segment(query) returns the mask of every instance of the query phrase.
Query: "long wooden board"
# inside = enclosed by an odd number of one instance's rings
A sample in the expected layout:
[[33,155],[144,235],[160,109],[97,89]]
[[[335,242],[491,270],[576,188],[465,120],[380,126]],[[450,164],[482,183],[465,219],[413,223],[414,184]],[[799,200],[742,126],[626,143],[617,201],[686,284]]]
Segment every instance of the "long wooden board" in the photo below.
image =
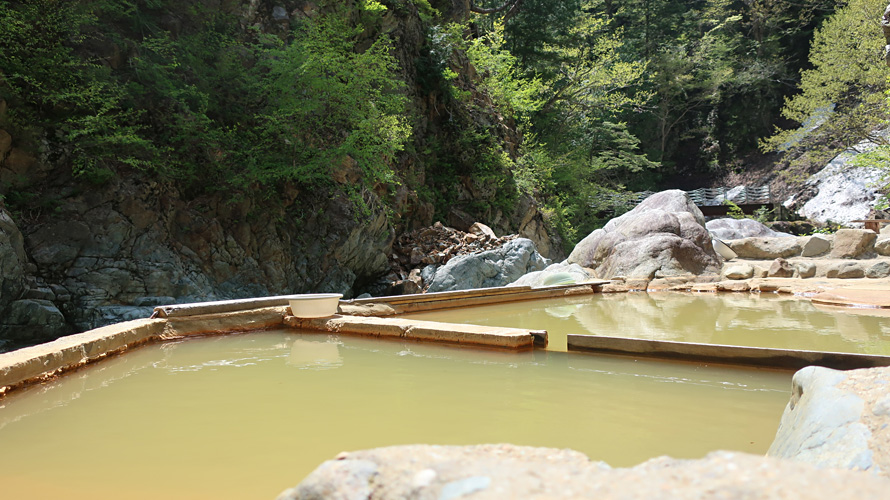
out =
[[568,334],[567,338],[568,350],[675,360],[767,367],[797,370],[806,366],[815,365],[838,369],[851,369],[881,366],[890,366],[890,356],[816,351],[707,344],[589,335]]

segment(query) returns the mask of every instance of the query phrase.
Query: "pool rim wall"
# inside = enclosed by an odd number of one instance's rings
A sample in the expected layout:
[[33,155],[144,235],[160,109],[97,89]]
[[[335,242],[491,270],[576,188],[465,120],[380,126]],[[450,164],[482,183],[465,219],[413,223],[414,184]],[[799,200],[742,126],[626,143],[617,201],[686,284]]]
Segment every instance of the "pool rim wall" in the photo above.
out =
[[[219,335],[286,327],[333,333],[516,350],[526,350],[548,343],[545,331],[436,322],[394,317],[405,313],[608,292],[610,281],[596,281],[582,284],[535,287],[504,287],[340,301],[339,314],[329,318],[301,319],[288,315],[287,296],[281,296],[162,306],[157,307],[151,318],[128,321],[60,338],[54,341],[0,354],[0,399],[20,388],[43,382],[78,368],[142,345],[204,335]],[[686,361],[791,370],[813,365],[844,369],[890,366],[890,356],[714,345],[569,334],[568,351],[655,358],[671,361]],[[656,293],[685,290],[646,290]]]
[[576,285],[561,285],[545,287],[509,287],[428,294],[413,305],[410,296],[384,297],[371,300],[340,301],[339,314],[331,318],[301,319],[290,316],[286,296],[280,296],[174,305],[157,307],[151,318],[122,322],[59,338],[53,341],[0,354],[0,399],[21,388],[41,383],[101,360],[150,343],[180,340],[188,337],[226,334],[265,330],[277,327],[299,328],[332,333],[380,337],[516,350],[532,349],[536,345],[546,344],[546,332],[537,330],[487,327],[385,317],[419,310],[442,309],[500,302],[528,300],[595,293],[604,281]]

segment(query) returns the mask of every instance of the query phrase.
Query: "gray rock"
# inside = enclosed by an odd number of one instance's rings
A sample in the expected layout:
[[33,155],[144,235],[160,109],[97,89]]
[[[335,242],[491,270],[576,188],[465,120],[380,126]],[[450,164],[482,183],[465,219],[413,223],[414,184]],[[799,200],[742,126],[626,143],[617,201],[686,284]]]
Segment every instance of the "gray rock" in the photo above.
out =
[[663,457],[654,459],[632,468],[611,468],[601,462],[592,462],[585,455],[569,450],[503,445],[448,446],[410,445],[342,453],[340,460],[326,462],[296,487],[282,494],[278,500],[329,499],[367,499],[371,493],[374,500],[437,500],[463,498],[478,500],[526,498],[531,499],[619,499],[631,500],[670,499],[686,500],[719,498],[725,500],[784,499],[884,498],[888,484],[885,479],[847,470],[820,470],[812,465],[733,452],[716,452],[698,460],[680,460]]
[[[890,238],[885,237],[879,239],[875,242],[874,249],[877,254],[884,256],[890,256]],[[883,235],[883,229],[882,231],[882,237]],[[890,226],[887,227],[890,228]]]
[[285,8],[281,6],[274,6],[272,12],[273,20],[278,21],[285,21],[289,19],[289,16]]
[[126,306],[114,305],[108,306],[103,305],[95,307],[94,312],[98,322],[105,324],[110,324],[139,319],[150,318],[154,311],[154,306]]
[[[546,258],[553,260],[561,260],[565,258],[565,254],[562,249],[562,240],[556,233],[552,234],[547,228],[548,226],[534,199],[526,194],[522,194],[511,217],[512,225],[516,228],[514,232],[519,236],[530,239],[534,242],[539,253]],[[501,227],[501,234],[509,234],[512,232],[507,228]]]
[[884,278],[890,276],[890,262],[885,261],[881,261],[870,266],[866,271],[866,277],[871,278]]
[[768,277],[789,278],[794,275],[795,268],[786,260],[782,258],[777,258],[772,263],[768,271]]
[[453,500],[485,490],[489,488],[491,484],[491,478],[486,476],[473,476],[468,478],[453,481],[445,484],[442,488],[439,495],[439,500]]
[[740,219],[724,218],[710,220],[706,224],[706,228],[715,237],[721,240],[731,240],[752,237],[790,237],[790,234],[775,231],[755,220],[746,218]]
[[21,294],[21,298],[26,299],[35,299],[53,301],[56,299],[55,293],[53,292],[51,288],[45,287],[37,287],[35,288],[30,288],[26,290]]
[[727,267],[723,273],[726,279],[735,280],[740,280],[752,278],[754,274],[754,267],[749,264],[734,264]]
[[869,429],[860,422],[864,405],[863,400],[854,393],[839,390],[835,387],[846,378],[846,373],[821,367],[810,366],[798,371],[792,379],[792,397],[782,416],[776,437],[767,453],[768,456],[784,458],[811,463],[819,467],[853,468],[868,469],[872,464],[872,452],[868,449]]
[[345,459],[347,460],[332,460],[323,463],[295,488],[286,491],[279,495],[278,500],[369,500],[374,490],[374,483],[378,474],[378,465],[371,461],[365,460]]
[[438,268],[427,291],[433,292],[504,286],[518,279],[523,275],[533,271],[543,270],[549,263],[536,251],[533,241],[523,238],[517,238],[508,242],[499,248],[478,253],[458,256],[451,259],[445,265]]
[[817,267],[814,263],[810,262],[799,262],[795,264],[799,278],[810,278],[816,275]]
[[[28,260],[24,249],[23,236],[5,209],[0,208],[0,314],[14,301],[18,299],[25,288],[25,265]],[[4,336],[0,331],[0,337]]]
[[719,272],[720,261],[712,246],[710,236],[705,226],[704,217],[685,192],[676,189],[655,194],[647,198],[631,211],[608,222],[605,227],[594,231],[578,244],[566,261],[594,269],[599,277],[606,279],[616,276],[649,279],[661,277],[695,275]]
[[855,258],[865,256],[874,251],[874,246],[878,235],[873,231],[861,229],[840,229],[835,234],[830,257],[833,258]]
[[9,305],[7,315],[3,318],[2,329],[5,338],[20,343],[28,344],[51,340],[71,332],[61,311],[51,301],[38,299],[22,299],[14,301]]
[[[55,293],[54,301],[72,329],[85,330],[129,318],[144,317],[156,300],[174,304],[188,297],[194,301],[241,298],[303,292],[340,292],[348,295],[357,282],[370,282],[387,272],[394,231],[382,209],[360,217],[345,194],[301,193],[298,202],[295,193],[273,206],[252,198],[236,200],[204,198],[199,203],[182,201],[174,187],[130,178],[114,180],[107,188],[92,190],[75,197],[64,192],[47,195],[64,200],[60,214],[28,226],[23,245],[37,266],[37,281]],[[369,192],[369,203],[376,207],[377,199]],[[25,289],[19,287],[15,299]]]
[[829,237],[819,234],[815,234],[806,238],[802,248],[801,257],[814,257],[828,252],[831,248],[831,240]]
[[175,304],[177,301],[174,297],[170,296],[163,296],[159,297],[141,297],[134,300],[133,306],[140,307],[152,307]]
[[421,272],[421,278],[424,283],[430,283],[434,277],[439,266],[435,264],[430,264],[423,268]]
[[[547,279],[562,278],[570,279],[575,283],[582,283],[592,278],[582,267],[577,264],[555,263],[542,270],[529,273],[512,282],[507,286],[528,286],[537,287],[549,284]],[[564,283],[567,280],[559,280]]]
[[801,255],[802,247],[799,238],[795,237],[772,238],[752,237],[727,242],[732,250],[737,253],[740,258],[771,260],[778,258],[786,258]]
[[865,277],[865,270],[862,265],[857,262],[847,262],[843,263],[835,264],[828,268],[825,276],[829,278],[852,279],[861,278]]

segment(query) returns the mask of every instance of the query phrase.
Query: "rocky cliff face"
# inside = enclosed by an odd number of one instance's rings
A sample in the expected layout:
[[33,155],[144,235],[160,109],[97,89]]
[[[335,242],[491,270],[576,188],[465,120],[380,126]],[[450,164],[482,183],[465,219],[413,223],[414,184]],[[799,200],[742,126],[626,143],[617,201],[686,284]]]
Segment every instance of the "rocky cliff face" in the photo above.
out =
[[[437,159],[405,154],[397,161],[401,185],[358,189],[368,210],[358,210],[354,201],[359,173],[349,162],[331,166],[332,187],[320,189],[283,185],[236,193],[207,189],[203,195],[186,192],[172,181],[161,181],[141,172],[121,172],[107,184],[96,186],[73,178],[65,150],[55,149],[49,131],[33,131],[34,137],[16,136],[0,128],[0,191],[8,208],[0,208],[0,349],[52,339],[58,336],[132,318],[149,316],[156,304],[309,292],[341,292],[348,297],[359,293],[390,270],[388,261],[396,234],[431,225],[437,216],[445,220],[447,213],[436,214],[435,199],[422,200],[417,191],[430,184],[428,172],[434,171]],[[425,149],[425,141],[449,127],[452,114],[432,90],[418,84],[418,63],[429,50],[423,26],[415,8],[390,9],[378,28],[391,36],[408,92],[421,118],[414,124],[415,150]],[[560,252],[533,200],[522,197],[507,213],[491,208],[500,188],[487,188],[469,178],[439,177],[431,192],[461,193],[453,207],[470,221],[488,222],[501,234],[518,233],[535,241],[544,256],[560,258]],[[219,8],[239,13],[242,29],[255,29],[287,37],[289,19],[315,16],[320,8],[310,1],[250,1],[220,3]],[[183,20],[163,17],[159,26],[175,35]],[[0,125],[15,112],[0,98]],[[492,118],[497,109],[475,109],[472,119]],[[120,53],[111,67],[125,65],[128,54]],[[512,145],[517,138],[504,136],[497,139]],[[472,72],[472,68],[456,63],[455,70]],[[360,35],[370,40],[379,33],[368,32]]]
[[160,183],[135,175],[122,178],[100,188],[81,185],[56,170],[55,175],[38,178],[39,197],[51,210],[19,212],[20,227],[15,225],[6,210],[0,212],[0,265],[4,271],[0,288],[0,312],[6,320],[0,325],[0,338],[11,345],[46,340],[64,334],[132,318],[149,316],[155,304],[306,292],[340,292],[349,296],[353,289],[387,271],[394,230],[374,193],[364,193],[373,210],[370,216],[357,214],[348,198],[338,190],[331,197],[290,187],[237,199],[222,195],[186,199],[173,185]]

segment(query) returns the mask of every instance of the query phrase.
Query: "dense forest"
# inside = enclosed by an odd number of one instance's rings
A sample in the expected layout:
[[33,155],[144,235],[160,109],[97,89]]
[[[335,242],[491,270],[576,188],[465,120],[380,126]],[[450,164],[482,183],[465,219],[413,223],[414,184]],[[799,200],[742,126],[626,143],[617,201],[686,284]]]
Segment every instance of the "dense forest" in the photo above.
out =
[[[622,194],[632,190],[703,187],[729,172],[739,172],[765,161],[789,172],[805,171],[879,130],[887,114],[887,70],[881,64],[880,4],[872,0],[633,0],[399,0],[309,1],[31,0],[0,4],[0,127],[49,168],[66,168],[85,189],[135,174],[177,183],[188,197],[214,193],[234,200],[258,194],[275,199],[287,185],[314,191],[345,190],[359,217],[370,209],[368,192],[376,194],[393,216],[402,217],[397,199],[408,191],[416,206],[431,205],[437,220],[455,206],[481,219],[497,210],[509,212],[523,195],[530,195],[569,245],[597,225],[598,217],[621,210]],[[0,177],[5,204],[16,214],[47,203],[37,186],[11,173]],[[454,198],[459,183],[480,194],[469,201]],[[269,12],[260,22],[244,22],[258,11]],[[881,149],[869,161],[881,163]]]

